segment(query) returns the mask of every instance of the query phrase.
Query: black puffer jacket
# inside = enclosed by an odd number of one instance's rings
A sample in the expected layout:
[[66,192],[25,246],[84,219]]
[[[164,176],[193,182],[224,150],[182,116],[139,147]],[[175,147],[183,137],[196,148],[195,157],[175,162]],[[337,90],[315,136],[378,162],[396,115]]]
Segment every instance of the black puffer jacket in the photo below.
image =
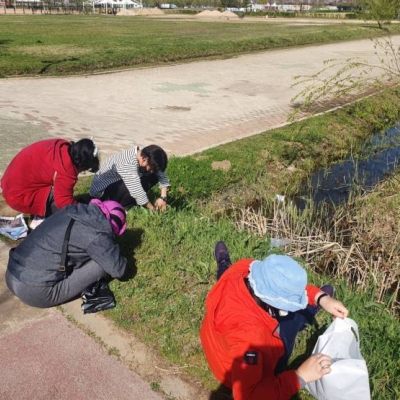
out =
[[28,236],[24,241],[11,251],[8,266],[8,270],[15,278],[24,283],[36,286],[51,285],[65,278],[65,274],[59,271],[62,247],[66,230],[71,218],[75,220],[71,231],[67,255],[68,265],[74,269],[80,268],[90,260],[94,260],[110,275],[115,278],[119,278],[124,275],[127,265],[127,260],[121,255],[110,224],[97,205],[93,204],[79,204],[65,207],[48,218],[32,232]]

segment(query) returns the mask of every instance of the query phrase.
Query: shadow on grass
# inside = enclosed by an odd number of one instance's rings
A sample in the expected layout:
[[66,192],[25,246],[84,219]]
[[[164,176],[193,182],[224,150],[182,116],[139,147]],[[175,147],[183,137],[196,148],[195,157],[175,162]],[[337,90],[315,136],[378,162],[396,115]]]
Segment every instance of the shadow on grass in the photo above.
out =
[[233,400],[232,391],[228,388],[222,385],[220,385],[216,390],[211,392],[209,399],[210,400]]
[[118,238],[118,242],[121,248],[122,255],[126,257],[128,265],[127,270],[123,277],[119,280],[124,281],[128,281],[136,276],[137,270],[136,265],[136,261],[134,255],[135,249],[141,245],[144,232],[143,230],[138,228],[132,229],[127,229],[122,237]]
[[74,199],[79,202],[81,203],[88,204],[91,199],[91,198],[88,192],[83,194],[79,194],[74,196]]
[[[193,204],[193,200],[188,196],[184,194],[179,193],[179,189],[173,189],[168,191],[168,206],[173,208],[178,211],[184,210],[189,208]],[[153,204],[159,196],[159,189],[153,187],[147,194],[150,200]]]
[[61,64],[65,62],[75,62],[80,60],[80,59],[75,57],[71,57],[71,58],[64,59],[57,61],[47,60],[43,60],[42,63],[46,65],[39,71],[39,74],[45,74],[49,68],[56,65]]

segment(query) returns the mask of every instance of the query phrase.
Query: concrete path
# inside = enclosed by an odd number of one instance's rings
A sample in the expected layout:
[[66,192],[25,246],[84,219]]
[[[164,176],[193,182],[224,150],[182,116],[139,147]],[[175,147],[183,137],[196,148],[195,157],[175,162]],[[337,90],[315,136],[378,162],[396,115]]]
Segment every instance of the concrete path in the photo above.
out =
[[[290,101],[297,91],[291,87],[293,77],[319,71],[326,59],[355,57],[372,58],[374,45],[369,40],[248,55],[220,61],[198,62],[167,67],[143,69],[110,74],[64,78],[0,79],[0,174],[14,155],[23,147],[39,139],[54,137],[73,139],[93,136],[99,145],[104,157],[135,144],[147,145],[153,143],[163,146],[170,154],[179,155],[191,153],[286,124],[287,117],[291,111]],[[199,400],[208,398],[208,394],[196,385],[187,383],[180,374],[135,340],[121,333],[100,314],[83,316],[79,300],[65,306],[62,311],[72,317],[83,329],[66,319],[58,309],[40,310],[27,307],[10,294],[3,280],[8,258],[8,246],[0,241],[0,399],[92,399],[161,399],[161,395],[151,390],[149,382],[172,398],[186,400]],[[1,215],[10,214],[10,210],[0,209]],[[118,356],[111,358],[107,351]]]
[[130,335],[124,334],[100,313],[84,315],[80,307],[81,301],[77,300],[67,304],[60,309],[37,309],[25,305],[9,292],[4,280],[9,248],[4,242],[0,242],[0,400],[68,400],[72,399],[91,400],[160,400],[168,398],[179,400],[208,400],[208,392],[194,383],[185,381],[178,369],[171,366]]
[[[299,89],[291,87],[294,76],[315,73],[323,68],[323,61],[332,58],[342,60],[353,57],[376,61],[372,40],[361,41],[267,52],[217,61],[207,61],[173,66],[141,69],[109,74],[63,78],[36,78],[0,79],[0,118],[4,119],[0,125],[0,140],[15,141],[15,135],[19,136],[18,145],[32,141],[25,133],[32,127],[35,139],[39,136],[73,139],[93,136],[99,145],[104,157],[135,144],[159,144],[170,154],[185,155],[286,124],[288,115],[292,112],[291,100]],[[0,172],[4,170],[4,160],[0,160]],[[400,44],[400,35],[395,41]]]

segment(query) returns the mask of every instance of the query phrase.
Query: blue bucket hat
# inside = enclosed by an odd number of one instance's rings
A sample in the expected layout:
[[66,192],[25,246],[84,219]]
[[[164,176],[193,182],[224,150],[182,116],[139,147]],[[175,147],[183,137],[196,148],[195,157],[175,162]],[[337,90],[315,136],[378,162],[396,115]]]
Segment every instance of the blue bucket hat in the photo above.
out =
[[251,287],[257,297],[267,304],[277,309],[286,311],[293,312],[306,308],[308,301],[306,290],[307,280],[307,274],[300,264],[290,257],[283,255],[270,255],[262,261],[253,261],[250,266],[250,270],[248,278]]

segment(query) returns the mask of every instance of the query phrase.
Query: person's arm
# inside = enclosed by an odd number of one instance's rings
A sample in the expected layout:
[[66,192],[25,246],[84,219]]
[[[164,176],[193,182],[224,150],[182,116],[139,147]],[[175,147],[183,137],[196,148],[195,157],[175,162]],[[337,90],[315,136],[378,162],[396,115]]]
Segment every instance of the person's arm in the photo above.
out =
[[127,265],[127,259],[121,255],[119,246],[115,241],[113,235],[104,233],[98,233],[95,238],[90,244],[87,249],[87,253],[93,260],[99,264],[101,268],[113,278],[120,278],[126,273]]
[[339,301],[332,298],[326,293],[321,290],[315,286],[311,285],[307,285],[308,304],[314,306],[320,306],[328,312],[334,317],[345,318],[348,316],[348,311],[344,305]]
[[161,187],[161,192],[160,197],[156,200],[154,205],[156,209],[156,210],[165,211],[166,211],[167,207],[167,187]]
[[77,181],[77,177],[76,176],[58,173],[56,171],[53,181],[53,186],[54,202],[57,208],[59,209],[71,204],[79,204],[74,198],[74,187]]
[[155,205],[154,205],[149,201],[145,204],[143,205],[148,209],[152,211],[155,211],[156,209]]
[[342,319],[347,317],[349,312],[345,306],[339,301],[331,297],[322,291],[319,291],[315,297],[315,302],[319,305],[326,311],[332,315],[332,316],[342,318]]
[[166,173],[165,172],[161,172],[157,174],[159,182],[160,192],[160,197],[156,200],[154,205],[157,210],[164,211],[167,209],[167,197],[168,189],[170,185],[169,179]]
[[301,364],[299,368],[295,371],[299,379],[299,383],[303,386],[302,383],[309,383],[321,379],[325,375],[331,372],[331,367],[332,361],[330,357],[326,355],[322,354],[314,354]]

